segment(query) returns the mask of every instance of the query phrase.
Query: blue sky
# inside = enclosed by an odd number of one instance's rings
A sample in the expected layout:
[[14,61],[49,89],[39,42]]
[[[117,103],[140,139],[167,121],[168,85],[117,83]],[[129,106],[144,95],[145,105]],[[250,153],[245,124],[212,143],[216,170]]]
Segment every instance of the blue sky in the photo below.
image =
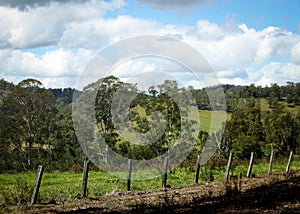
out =
[[208,1],[199,5],[193,9],[186,11],[162,9],[156,9],[146,4],[142,4],[135,0],[129,2],[125,9],[124,14],[132,15],[134,17],[140,17],[148,19],[153,19],[166,24],[185,25],[193,25],[200,19],[204,19],[222,25],[229,19],[238,23],[245,23],[250,27],[260,30],[271,25],[272,25],[287,29],[295,33],[299,33],[299,17],[300,2],[296,0],[259,0],[247,1],[230,0]]
[[[220,83],[239,84],[243,85],[253,83],[264,86],[273,83],[284,84],[288,81],[300,82],[300,18],[299,13],[300,1],[294,0],[258,0],[248,1],[226,0],[131,0],[112,0],[108,1],[96,0],[13,0],[9,1],[0,0],[0,77],[12,82],[17,83],[25,78],[36,78],[43,82],[46,87],[76,87],[78,80],[84,69],[95,56],[102,50],[119,41],[137,36],[152,35],[166,36],[178,39],[196,49],[207,61],[213,69]],[[129,79],[138,73],[149,72],[163,72],[186,85],[197,87],[202,86],[198,79],[193,77],[182,70],[182,66],[168,63],[164,60],[136,58],[117,65],[113,74],[119,75],[125,81]],[[148,84],[156,83],[155,79],[160,77],[154,77]]]

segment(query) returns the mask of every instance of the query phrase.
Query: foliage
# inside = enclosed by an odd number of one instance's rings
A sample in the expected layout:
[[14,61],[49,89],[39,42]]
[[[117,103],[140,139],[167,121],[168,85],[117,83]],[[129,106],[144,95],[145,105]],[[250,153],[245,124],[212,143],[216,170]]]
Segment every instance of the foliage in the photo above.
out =
[[[0,173],[27,171],[35,170],[41,164],[46,166],[48,171],[60,170],[65,171],[82,164],[85,158],[74,130],[72,118],[72,101],[88,99],[91,91],[97,92],[95,111],[97,126],[89,128],[92,145],[94,150],[98,145],[100,135],[104,137],[108,147],[125,157],[133,159],[149,159],[164,155],[178,139],[180,132],[185,140],[177,149],[184,150],[196,139],[196,143],[186,161],[182,165],[195,161],[203,149],[207,139],[213,139],[218,146],[218,154],[220,158],[228,156],[229,152],[234,152],[236,156],[242,159],[247,159],[252,151],[260,158],[268,157],[271,149],[275,149],[277,155],[286,155],[291,151],[298,155],[300,147],[300,83],[287,82],[283,87],[275,83],[270,86],[263,87],[253,85],[243,86],[223,85],[223,89],[226,96],[227,108],[227,120],[226,124],[211,123],[212,112],[217,119],[223,115],[217,110],[212,111],[209,99],[207,93],[211,88],[196,89],[192,87],[180,88],[177,82],[168,80],[159,85],[150,86],[147,91],[139,91],[135,85],[126,83],[113,76],[109,76],[88,85],[81,91],[69,88],[63,89],[45,89],[40,81],[32,79],[26,79],[15,85],[4,80],[0,79]],[[195,106],[199,109],[200,123],[200,133],[195,133],[193,128],[198,112],[192,114],[187,118],[188,109],[182,108],[187,89],[191,92],[196,102]],[[119,93],[121,88],[125,92],[115,110],[118,114],[112,115],[111,111],[114,94]],[[123,104],[130,101],[128,117],[120,112]],[[108,151],[105,146],[102,150],[101,161],[109,161]],[[80,121],[84,124],[88,124],[88,118],[82,116]],[[157,132],[162,125],[166,128],[163,133]],[[131,141],[144,142],[143,145],[132,144]],[[130,137],[130,132],[141,133]],[[128,96],[135,92],[134,100]],[[182,124],[187,124],[186,130],[182,129]],[[120,130],[124,131],[120,136]]]
[[265,110],[261,109],[259,100],[253,100],[253,98],[249,100],[241,100],[238,108],[232,113],[231,118],[226,124],[222,141],[223,152],[227,155],[229,151],[234,151],[239,158],[248,158],[251,151],[256,153],[256,154],[260,159],[264,155],[268,155],[273,148],[279,155],[287,154],[291,151],[297,152],[299,148],[299,124],[300,120],[298,112],[294,113],[290,111],[281,103],[277,103],[273,108]]
[[[57,103],[52,93],[43,87],[40,81],[32,79],[27,79],[22,81],[11,90],[3,100],[0,113],[0,134],[1,142],[0,147],[4,149],[1,152],[1,165],[0,172],[35,170],[40,164],[50,166],[49,169],[69,169],[74,163],[74,159],[67,158],[71,153],[66,151],[73,151],[72,157],[77,156],[78,153],[75,134],[72,127],[71,114],[70,109],[65,112],[66,107],[62,106],[58,109]],[[64,159],[66,161],[61,164]]]

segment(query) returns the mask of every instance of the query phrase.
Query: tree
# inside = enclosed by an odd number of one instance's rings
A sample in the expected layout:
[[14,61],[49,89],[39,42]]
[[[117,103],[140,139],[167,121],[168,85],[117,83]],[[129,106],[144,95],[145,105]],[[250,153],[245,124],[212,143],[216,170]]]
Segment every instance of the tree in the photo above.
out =
[[20,171],[21,167],[17,164],[19,159],[19,155],[22,151],[22,143],[20,142],[21,134],[21,130],[17,120],[13,117],[8,115],[2,114],[0,114],[0,173],[15,171]]
[[285,153],[291,150],[295,151],[297,143],[297,138],[299,134],[298,116],[291,113],[284,108],[283,104],[279,103],[270,111],[268,111],[264,118],[263,123],[263,129],[265,133],[265,140],[267,144],[266,147],[266,151],[269,152],[268,149],[272,148],[276,149],[279,153]]
[[235,111],[237,109],[238,105],[238,99],[234,94],[233,92],[227,92],[226,95],[226,102],[227,112],[231,112],[231,113]]
[[86,155],[96,163],[100,163],[99,161],[108,162],[109,151],[113,150],[117,152],[116,143],[119,141],[113,120],[112,110],[113,106],[112,104],[115,92],[125,84],[116,77],[112,76],[108,76],[88,85],[84,87],[83,92],[73,104],[73,120],[75,128],[77,132],[78,139]]
[[261,111],[259,103],[255,103],[252,97],[245,102],[241,104],[237,109],[237,110],[232,113],[231,120],[226,123],[224,133],[222,139],[222,146],[223,150],[227,153],[231,151],[231,150],[235,152],[238,157],[243,158],[248,157],[250,148],[259,153],[260,149],[258,142],[263,140],[262,126]]
[[[3,104],[3,109],[5,114],[14,118],[21,132],[19,140],[21,147],[20,151],[24,157],[20,159],[25,170],[31,170],[35,168],[38,163],[43,157],[43,152],[44,148],[43,146],[48,144],[52,131],[52,129],[55,125],[55,117],[56,113],[55,100],[51,92],[45,89],[40,81],[32,79],[27,79],[20,82],[6,98]],[[51,145],[48,145],[48,149],[51,149]]]
[[[154,112],[158,112],[161,114],[156,114],[154,120],[157,124],[156,127],[150,126],[157,130],[163,131],[160,138],[156,142],[152,142],[151,147],[160,159],[163,155],[179,155],[177,153],[185,154],[187,151],[191,151],[193,143],[198,140],[198,133],[195,132],[198,130],[197,118],[191,118],[190,114],[194,112],[199,113],[195,102],[192,101],[192,94],[184,88],[180,88],[176,81],[167,80],[155,87],[150,87],[151,91],[157,91],[154,96],[147,98],[148,103],[144,107],[148,116],[149,115]],[[160,123],[164,123],[163,128],[159,127]],[[153,133],[153,135],[158,135],[159,131]],[[149,140],[145,139],[143,140],[147,142]],[[172,158],[176,160],[175,156]]]
[[72,118],[72,108],[71,104],[60,106],[59,110],[55,128],[52,134],[53,137],[49,140],[52,140],[52,149],[47,152],[49,157],[48,162],[48,168],[62,170],[69,170],[75,165],[81,165],[84,159],[84,155],[80,146],[77,139],[73,125]]
[[258,139],[256,136],[252,136],[240,135],[233,141],[233,148],[232,152],[238,157],[242,159],[248,159],[250,156],[252,151],[253,152],[256,154],[256,157],[261,158],[262,156],[262,152],[259,144]]

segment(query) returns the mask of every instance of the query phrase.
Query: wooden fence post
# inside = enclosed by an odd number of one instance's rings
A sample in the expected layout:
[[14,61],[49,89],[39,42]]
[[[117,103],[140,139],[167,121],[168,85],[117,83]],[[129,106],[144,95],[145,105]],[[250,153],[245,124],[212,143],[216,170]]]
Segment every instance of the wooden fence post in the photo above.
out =
[[37,199],[38,194],[40,186],[43,173],[44,167],[40,165],[38,171],[38,173],[35,186],[34,189],[31,201],[31,204],[35,204]]
[[231,151],[229,157],[227,167],[225,174],[224,180],[227,181],[228,181],[229,174],[231,166],[232,158],[232,154]]
[[126,187],[126,191],[130,191],[131,180],[132,166],[132,159],[129,159],[128,162],[128,171],[127,180]]
[[85,160],[84,162],[83,173],[82,190],[82,197],[86,197],[87,193],[87,189],[88,177],[88,170],[89,160]]
[[275,152],[272,148],[270,159],[269,167],[268,174],[271,175],[272,173],[272,169],[275,157]]
[[251,176],[252,169],[253,163],[254,154],[255,153],[251,152],[251,155],[248,169],[246,177],[250,178]]
[[200,170],[200,156],[199,154],[197,159],[196,166],[196,171],[195,176],[194,183],[198,183]]
[[168,165],[168,157],[165,158],[164,166],[164,170],[162,178],[162,187],[165,188],[167,187],[167,179]]
[[291,151],[289,156],[288,163],[286,169],[286,174],[290,173],[289,172],[290,166],[292,159],[293,155],[293,151]]

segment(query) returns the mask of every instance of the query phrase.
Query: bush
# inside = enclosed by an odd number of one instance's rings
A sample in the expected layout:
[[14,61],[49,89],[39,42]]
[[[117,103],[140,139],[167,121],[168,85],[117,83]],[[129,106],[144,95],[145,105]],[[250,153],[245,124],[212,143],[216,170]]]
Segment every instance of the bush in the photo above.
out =
[[240,158],[241,159],[249,159],[251,152],[254,152],[256,155],[256,157],[260,158],[262,157],[262,153],[258,140],[259,139],[255,136],[238,136],[238,138],[234,141],[232,150],[236,157]]
[[213,172],[214,167],[210,165],[206,166],[208,165],[206,165],[202,167],[203,169],[203,171],[201,171],[200,176],[200,178],[204,181],[213,181],[215,180]]

